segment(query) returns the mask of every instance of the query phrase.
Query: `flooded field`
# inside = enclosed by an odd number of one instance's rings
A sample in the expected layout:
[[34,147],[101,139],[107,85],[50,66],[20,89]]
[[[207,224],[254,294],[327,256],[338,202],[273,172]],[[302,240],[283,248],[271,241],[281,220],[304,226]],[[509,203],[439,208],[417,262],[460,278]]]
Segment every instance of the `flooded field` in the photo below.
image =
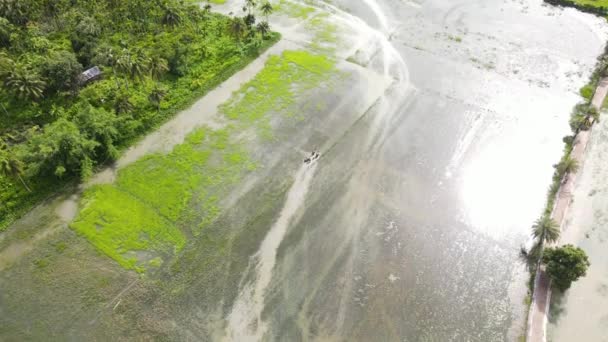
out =
[[[608,27],[599,19],[575,11],[544,6],[541,1],[341,0],[280,2],[271,22],[284,38],[258,60],[124,154],[115,167],[101,173],[74,195],[50,201],[31,212],[0,237],[0,339],[162,339],[179,340],[494,341],[515,340],[523,333],[527,272],[518,259],[519,247],[529,239],[529,227],[542,211],[554,164],[561,157],[562,136],[568,133],[568,116],[608,37]],[[225,13],[240,11],[240,2],[230,0],[216,9]],[[112,201],[118,199],[137,214],[112,209]],[[125,229],[129,234],[111,235],[110,229]],[[303,164],[315,152],[321,156]]]

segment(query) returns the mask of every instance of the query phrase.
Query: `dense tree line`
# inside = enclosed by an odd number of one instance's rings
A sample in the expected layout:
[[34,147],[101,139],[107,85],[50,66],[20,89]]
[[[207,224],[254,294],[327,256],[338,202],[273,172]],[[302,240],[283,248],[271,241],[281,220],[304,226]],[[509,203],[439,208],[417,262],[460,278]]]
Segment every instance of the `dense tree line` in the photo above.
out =
[[[36,191],[35,183],[42,179],[61,179],[90,176],[95,166],[117,158],[119,148],[156,125],[178,108],[189,102],[223,72],[246,56],[254,54],[272,35],[267,21],[258,21],[256,15],[266,19],[273,9],[269,3],[244,0],[244,14],[231,18],[213,13],[209,2],[205,6],[173,0],[0,0],[0,216],[16,204],[20,191]],[[102,79],[84,85],[81,77],[82,71],[97,65],[102,71]]]

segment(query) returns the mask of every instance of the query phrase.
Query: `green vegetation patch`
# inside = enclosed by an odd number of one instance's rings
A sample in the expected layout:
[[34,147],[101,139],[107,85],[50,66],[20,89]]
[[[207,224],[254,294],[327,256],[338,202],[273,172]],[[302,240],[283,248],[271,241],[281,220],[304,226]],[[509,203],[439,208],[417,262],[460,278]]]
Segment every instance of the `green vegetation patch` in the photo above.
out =
[[[244,172],[255,168],[248,155],[239,145],[229,142],[230,128],[214,131],[202,127],[189,135],[184,143],[176,146],[170,154],[153,154],[143,158],[120,171],[115,185],[105,185],[95,186],[86,191],[81,212],[71,227],[88,238],[90,242],[125,268],[143,272],[146,265],[156,267],[162,262],[158,259],[174,256],[185,244],[187,234],[198,235],[205,226],[216,218],[219,213],[217,194],[239,180]],[[138,253],[145,256],[153,255],[155,259],[137,258]]]
[[113,186],[107,185],[100,185],[87,190],[83,201],[84,205],[77,219],[72,225],[75,230],[87,237],[93,245],[116,261],[125,268],[143,272],[143,267],[135,256],[127,254],[128,252],[147,251],[153,251],[164,255],[173,254],[181,249],[185,243],[185,236],[173,224],[137,198]]
[[251,81],[244,85],[221,109],[222,113],[231,120],[230,126],[219,130],[200,128],[189,134],[183,143],[178,145],[168,154],[159,153],[148,155],[119,171],[115,184],[96,186],[86,191],[82,210],[71,227],[88,238],[91,243],[125,268],[143,272],[150,268],[156,268],[183,248],[187,236],[198,235],[216,219],[221,212],[219,201],[245,174],[256,167],[245,147],[245,142],[239,141],[240,132],[251,127],[264,128],[258,133],[272,135],[269,122],[271,114],[282,114],[287,118],[294,118],[296,95],[317,87],[330,78],[335,70],[335,62],[324,55],[317,55],[304,51],[286,51],[280,56],[271,56],[262,71]]
[[588,84],[586,85],[580,89],[580,95],[587,100],[591,100],[594,94],[595,90],[594,86],[592,84]]
[[328,13],[323,13],[316,16],[309,21],[306,26],[308,30],[314,33],[313,39],[309,47],[315,51],[329,53],[334,52],[336,48],[336,44],[338,43],[338,26],[328,21],[329,15]]
[[[65,185],[73,184],[91,175],[94,169],[116,159],[122,150],[190,104],[246,65],[279,39],[280,35],[272,32],[270,26],[261,19],[273,11],[262,4],[246,3],[247,12],[241,16],[229,17],[211,12],[212,7],[204,2],[169,0],[159,2],[134,0],[110,1],[56,1],[51,5],[42,0],[9,1],[10,7],[0,5],[0,105],[0,221],[0,231],[38,202],[55,193]],[[96,66],[102,75],[88,82],[82,82],[81,72]],[[210,0],[209,3],[223,3],[223,0]]]
[[319,55],[304,51],[286,51],[280,56],[271,56],[265,67],[253,80],[242,86],[238,93],[221,107],[221,111],[229,118],[249,125],[256,123],[261,130],[262,136],[271,137],[268,113],[281,113],[289,118],[297,115],[293,105],[296,99],[295,93],[303,92],[317,87],[330,78],[335,70],[335,61],[323,55]]
[[[291,18],[300,19],[308,19],[311,14],[315,12],[315,9],[312,7],[285,0],[281,0],[274,4],[274,9],[278,12],[286,15]],[[308,2],[312,3],[311,1]]]
[[574,7],[580,10],[601,15],[608,15],[608,0],[544,0],[549,3],[558,5]]

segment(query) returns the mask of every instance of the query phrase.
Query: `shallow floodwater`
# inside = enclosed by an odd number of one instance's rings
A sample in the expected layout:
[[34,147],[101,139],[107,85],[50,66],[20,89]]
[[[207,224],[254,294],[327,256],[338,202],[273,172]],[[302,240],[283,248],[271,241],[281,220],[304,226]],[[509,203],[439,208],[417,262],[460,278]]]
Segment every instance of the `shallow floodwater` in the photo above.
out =
[[[313,91],[298,109],[311,117],[277,126],[278,143],[250,147],[261,166],[221,203],[225,211],[200,237],[194,238],[175,261],[156,273],[139,278],[98,253],[65,225],[75,213],[73,200],[49,209],[39,208],[15,224],[0,241],[0,276],[0,336],[35,339],[41,336],[72,340],[99,339],[248,340],[473,341],[512,341],[523,333],[527,273],[518,258],[519,247],[529,240],[529,227],[542,211],[554,164],[561,157],[562,136],[568,133],[568,116],[574,104],[579,101],[578,90],[586,82],[608,36],[608,30],[602,20],[575,11],[543,6],[541,1],[339,0],[330,2],[306,1],[339,27],[338,49],[327,53],[337,58],[342,75],[334,86]],[[152,151],[167,151],[197,125],[220,126],[225,123],[215,117],[217,105],[261,69],[263,60],[259,60],[136,146],[117,163],[119,168]],[[302,20],[279,15],[272,22],[285,38],[268,53],[309,48],[311,28]],[[20,240],[17,227],[31,236],[31,244],[11,245],[12,239]],[[230,1],[217,9],[227,12],[240,10],[240,2]],[[315,149],[322,156],[308,166],[301,161]],[[313,115],[306,103],[323,104],[327,109]],[[112,182],[112,169],[94,181]],[[46,262],[56,263],[57,273],[44,268]]]
[[[401,74],[380,102],[323,156],[309,190],[280,247],[271,282],[267,285],[264,309],[245,326],[236,327],[260,334],[271,340],[466,340],[491,341],[514,340],[522,333],[527,274],[518,260],[519,247],[527,242],[530,225],[542,211],[554,163],[560,156],[570,110],[579,99],[577,89],[584,84],[606,40],[606,28],[600,19],[572,11],[543,6],[541,2],[493,1],[333,1],[337,7],[364,21],[385,36],[398,55],[381,48],[375,70]],[[230,314],[238,316],[243,308],[237,305]],[[246,293],[251,285],[243,285],[241,291]]]
[[574,200],[569,212],[569,217],[561,237],[561,243],[569,243],[584,249],[588,256],[591,265],[587,272],[586,276],[573,283],[572,287],[563,295],[553,293],[548,330],[548,337],[554,342],[569,341],[608,341],[608,256],[606,252],[606,244],[608,240],[608,188],[606,184],[606,156],[608,152],[608,123],[603,119],[594,129],[587,151],[586,157],[578,176],[577,183],[574,193]]

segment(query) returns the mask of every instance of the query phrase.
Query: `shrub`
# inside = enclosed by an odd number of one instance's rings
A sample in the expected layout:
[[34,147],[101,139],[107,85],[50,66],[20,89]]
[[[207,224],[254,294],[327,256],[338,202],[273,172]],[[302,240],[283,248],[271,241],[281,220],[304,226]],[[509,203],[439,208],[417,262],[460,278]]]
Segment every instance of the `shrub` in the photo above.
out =
[[586,254],[583,250],[570,244],[569,244],[555,248],[547,248],[544,253],[543,258],[543,263],[547,266],[547,271],[555,287],[561,291],[567,290],[571,285],[571,283],[586,275],[586,271],[590,265],[590,263]]

